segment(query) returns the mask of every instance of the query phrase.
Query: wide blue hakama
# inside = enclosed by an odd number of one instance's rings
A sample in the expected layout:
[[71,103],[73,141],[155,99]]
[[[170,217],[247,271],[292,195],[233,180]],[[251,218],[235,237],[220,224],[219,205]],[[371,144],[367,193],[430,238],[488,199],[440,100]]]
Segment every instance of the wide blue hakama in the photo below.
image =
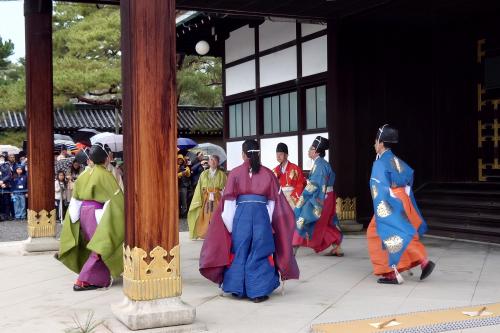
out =
[[268,295],[280,285],[279,280],[279,275],[274,265],[273,254],[275,251],[275,246],[273,234],[267,207],[267,198],[259,195],[240,195],[237,200],[237,206],[233,222],[231,252],[233,258],[231,263],[224,273],[223,288],[224,292],[235,294],[239,297],[245,297],[254,298]]

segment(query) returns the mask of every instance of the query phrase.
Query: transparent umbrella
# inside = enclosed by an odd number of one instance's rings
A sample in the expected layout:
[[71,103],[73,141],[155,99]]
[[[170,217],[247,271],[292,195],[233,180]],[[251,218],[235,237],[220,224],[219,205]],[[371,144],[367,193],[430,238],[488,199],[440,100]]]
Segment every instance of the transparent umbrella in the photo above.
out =
[[17,154],[19,153],[21,149],[12,145],[0,145],[0,152],[7,152],[9,154]]
[[195,154],[200,151],[205,155],[218,155],[220,159],[220,164],[221,164],[226,161],[227,158],[225,150],[221,147],[217,145],[210,143],[202,143],[193,148],[189,150],[190,152]]
[[112,132],[105,132],[97,134],[91,137],[90,140],[92,144],[98,143],[107,144],[113,152],[122,152],[123,150],[123,135],[111,133]]

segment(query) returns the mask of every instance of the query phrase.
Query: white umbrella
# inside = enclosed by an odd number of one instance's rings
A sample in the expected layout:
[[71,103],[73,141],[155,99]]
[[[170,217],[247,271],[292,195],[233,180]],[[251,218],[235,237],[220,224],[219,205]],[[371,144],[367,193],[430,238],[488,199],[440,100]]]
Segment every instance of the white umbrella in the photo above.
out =
[[7,152],[9,154],[18,154],[21,150],[21,149],[12,145],[0,145],[0,152]]
[[60,134],[54,134],[54,140],[61,140],[72,141],[70,142],[74,143],[73,139],[69,136]]
[[123,135],[111,133],[112,132],[105,132],[94,135],[90,139],[91,143],[93,144],[97,143],[106,144],[110,147],[111,151],[116,152],[122,152],[123,150]]

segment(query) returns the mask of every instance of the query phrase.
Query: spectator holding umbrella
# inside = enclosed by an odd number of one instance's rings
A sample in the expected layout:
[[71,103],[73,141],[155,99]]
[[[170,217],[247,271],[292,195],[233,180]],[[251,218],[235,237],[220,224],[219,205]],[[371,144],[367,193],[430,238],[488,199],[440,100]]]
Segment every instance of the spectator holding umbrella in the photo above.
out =
[[121,169],[116,167],[116,163],[113,152],[111,151],[110,150],[109,154],[111,161],[108,165],[107,168],[115,178],[118,184],[122,191],[124,191],[123,174],[122,175]]
[[66,145],[62,145],[61,148],[60,154],[57,157],[57,161],[64,159],[68,157],[67,149]]
[[200,151],[196,153],[196,158],[191,169],[192,178],[192,184],[193,188],[195,188],[198,182],[199,178],[201,174],[204,170],[202,163],[204,159],[204,157],[203,152]]
[[[9,164],[10,170],[11,178],[9,178],[9,183],[11,182],[12,177],[15,173],[15,167],[17,163],[16,157],[14,153],[10,152],[9,154],[8,152],[8,159],[7,163]],[[10,193],[9,192],[8,196],[10,200],[8,200],[9,208],[9,214],[11,218],[15,218],[15,214],[14,205],[12,199],[12,194]],[[12,187],[10,185],[12,184],[9,184],[11,192],[12,191]]]
[[63,170],[59,170],[56,177],[55,182],[55,203],[56,209],[57,219],[62,223],[65,213],[66,200],[66,196],[67,184],[65,174]]
[[79,175],[81,174],[83,170],[82,166],[79,161],[75,158],[72,163],[70,168],[69,169],[66,173],[67,187],[66,194],[66,198],[70,198],[72,197],[72,193],[74,186],[74,184]]
[[178,172],[178,185],[179,193],[180,215],[182,218],[186,217],[188,210],[188,191],[191,185],[191,171],[185,160],[184,156],[181,154],[177,154]]

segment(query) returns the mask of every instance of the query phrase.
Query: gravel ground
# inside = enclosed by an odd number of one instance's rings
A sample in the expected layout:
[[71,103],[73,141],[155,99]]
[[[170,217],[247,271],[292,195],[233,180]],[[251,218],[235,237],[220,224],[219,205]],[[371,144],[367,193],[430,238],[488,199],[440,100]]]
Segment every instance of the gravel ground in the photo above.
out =
[[[27,229],[27,220],[15,220],[13,221],[6,221],[0,222],[0,242],[13,241],[17,241],[24,240],[28,238]],[[187,219],[179,219],[179,231],[188,231]],[[58,235],[62,225],[58,223],[57,225]]]

